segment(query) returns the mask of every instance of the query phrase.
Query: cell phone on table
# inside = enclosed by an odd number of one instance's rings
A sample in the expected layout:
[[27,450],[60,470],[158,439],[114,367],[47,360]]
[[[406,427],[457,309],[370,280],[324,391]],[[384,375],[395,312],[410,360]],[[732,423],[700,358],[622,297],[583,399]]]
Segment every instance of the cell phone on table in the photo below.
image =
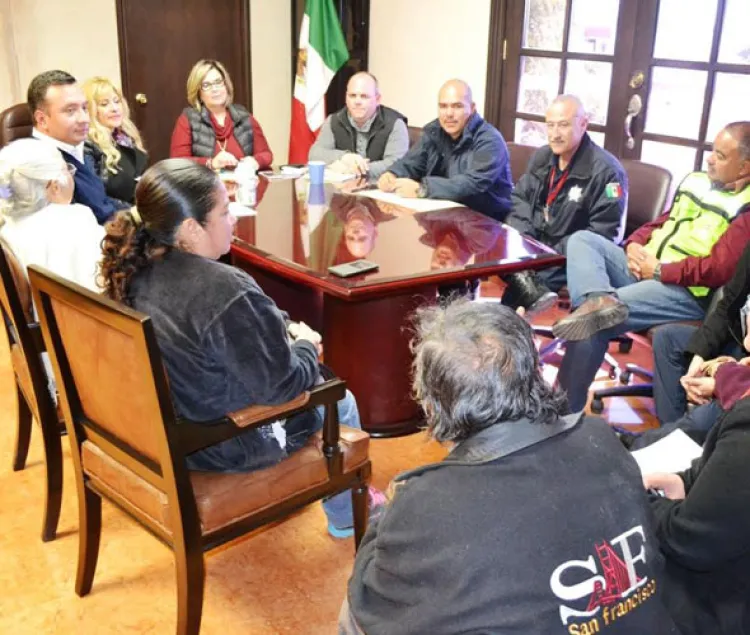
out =
[[344,278],[353,276],[368,272],[378,270],[379,265],[373,262],[361,259],[350,262],[329,267],[328,270],[333,275]]

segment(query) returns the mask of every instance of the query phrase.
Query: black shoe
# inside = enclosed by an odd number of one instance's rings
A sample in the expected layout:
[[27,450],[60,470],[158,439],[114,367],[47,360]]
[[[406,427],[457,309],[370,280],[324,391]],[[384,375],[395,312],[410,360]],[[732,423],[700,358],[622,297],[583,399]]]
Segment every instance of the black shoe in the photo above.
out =
[[525,310],[525,316],[530,317],[551,308],[557,301],[559,296],[540,282],[535,272],[527,270],[508,275],[504,279],[507,285],[503,295],[502,303],[514,309],[522,306]]
[[587,339],[599,332],[616,326],[626,321],[629,315],[629,307],[613,295],[601,295],[587,300],[571,314],[555,322],[552,328],[553,335],[557,338],[573,341],[579,341]]

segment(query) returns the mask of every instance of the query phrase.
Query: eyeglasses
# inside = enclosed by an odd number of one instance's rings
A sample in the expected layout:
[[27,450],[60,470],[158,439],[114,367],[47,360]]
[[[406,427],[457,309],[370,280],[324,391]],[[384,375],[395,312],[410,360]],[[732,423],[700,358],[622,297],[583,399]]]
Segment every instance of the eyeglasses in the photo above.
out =
[[74,176],[77,170],[76,166],[70,163],[66,163],[66,168],[71,177],[75,177]]
[[214,87],[218,88],[224,86],[225,82],[224,78],[220,78],[213,81],[214,82],[206,81],[202,82],[200,86],[202,90],[207,91]]

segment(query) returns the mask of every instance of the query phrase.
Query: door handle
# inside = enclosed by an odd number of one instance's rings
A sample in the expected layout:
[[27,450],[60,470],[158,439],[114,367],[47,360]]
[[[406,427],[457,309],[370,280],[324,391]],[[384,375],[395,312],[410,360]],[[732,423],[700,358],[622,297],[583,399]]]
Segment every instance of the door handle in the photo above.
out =
[[135,96],[135,101],[140,104],[144,105],[148,103],[148,99],[146,95],[143,93],[137,93]]
[[641,97],[636,94],[630,98],[624,123],[626,142],[626,147],[631,150],[635,147],[635,141],[632,135],[632,120],[642,112],[643,104]]

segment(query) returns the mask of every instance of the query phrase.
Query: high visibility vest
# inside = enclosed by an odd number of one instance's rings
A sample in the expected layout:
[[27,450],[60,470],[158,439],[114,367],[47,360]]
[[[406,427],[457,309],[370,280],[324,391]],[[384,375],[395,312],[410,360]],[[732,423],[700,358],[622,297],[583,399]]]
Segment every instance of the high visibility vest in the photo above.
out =
[[[706,173],[696,172],[685,177],[678,190],[667,221],[653,232],[645,249],[663,263],[677,262],[689,256],[704,257],[709,255],[714,245],[725,232],[740,210],[750,204],[750,185],[738,193],[723,191],[714,187]],[[706,287],[697,286],[687,288],[695,297],[705,297],[711,290]]]

